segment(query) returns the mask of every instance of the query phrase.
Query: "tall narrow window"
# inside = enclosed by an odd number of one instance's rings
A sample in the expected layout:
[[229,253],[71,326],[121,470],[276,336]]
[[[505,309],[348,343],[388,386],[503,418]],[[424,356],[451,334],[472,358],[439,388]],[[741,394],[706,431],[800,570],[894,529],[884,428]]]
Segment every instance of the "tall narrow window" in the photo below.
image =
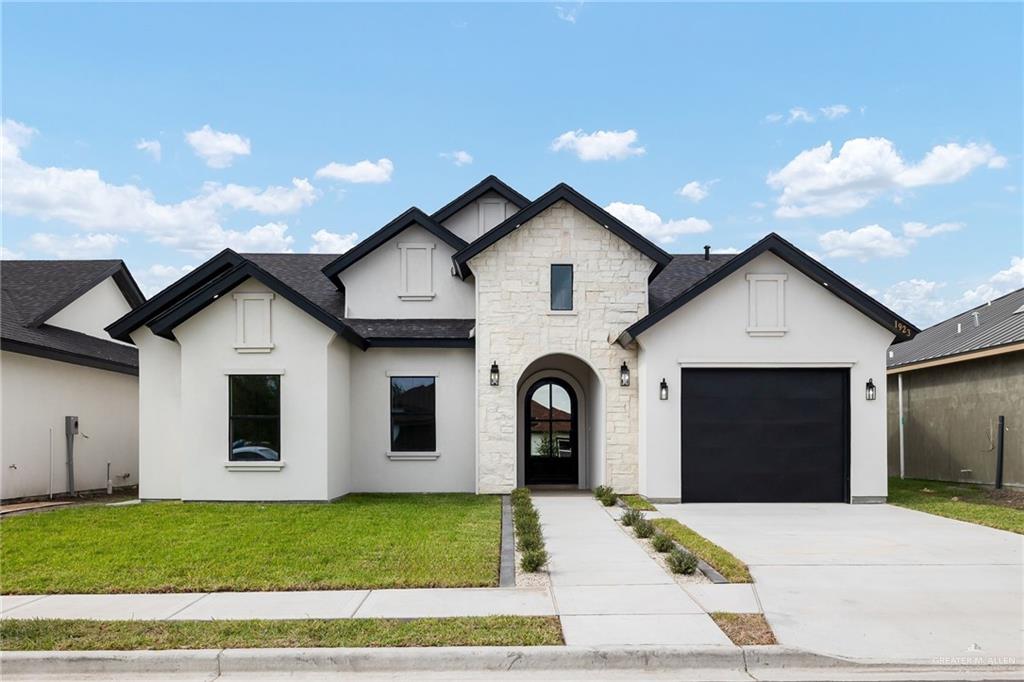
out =
[[391,377],[391,451],[396,452],[434,452],[436,447],[435,377],[398,377]]
[[229,461],[280,461],[280,375],[229,375]]
[[552,264],[551,269],[551,311],[569,311],[573,309],[573,266],[569,264]]

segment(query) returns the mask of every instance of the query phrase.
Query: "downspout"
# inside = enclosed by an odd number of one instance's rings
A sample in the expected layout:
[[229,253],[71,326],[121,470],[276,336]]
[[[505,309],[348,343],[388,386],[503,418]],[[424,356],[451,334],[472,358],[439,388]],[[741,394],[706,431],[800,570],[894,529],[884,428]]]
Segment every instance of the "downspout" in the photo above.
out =
[[899,472],[901,480],[905,478],[905,456],[904,423],[903,392],[902,372],[897,374],[898,386],[898,414],[899,436]]

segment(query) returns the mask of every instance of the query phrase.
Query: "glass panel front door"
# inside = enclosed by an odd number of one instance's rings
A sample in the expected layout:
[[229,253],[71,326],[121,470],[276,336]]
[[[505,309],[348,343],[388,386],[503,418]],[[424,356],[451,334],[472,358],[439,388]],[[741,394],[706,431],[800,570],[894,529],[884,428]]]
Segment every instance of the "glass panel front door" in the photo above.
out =
[[560,379],[549,378],[539,381],[532,386],[526,397],[526,427],[527,437],[525,457],[525,479],[527,484],[574,484],[578,482],[577,398],[569,385]]

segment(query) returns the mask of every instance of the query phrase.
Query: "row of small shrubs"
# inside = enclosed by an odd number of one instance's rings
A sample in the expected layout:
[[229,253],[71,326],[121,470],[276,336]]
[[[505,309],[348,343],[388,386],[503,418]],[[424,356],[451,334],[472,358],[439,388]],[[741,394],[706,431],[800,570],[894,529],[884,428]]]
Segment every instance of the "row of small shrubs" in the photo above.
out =
[[614,506],[618,500],[618,496],[611,487],[605,486],[597,486],[594,490],[594,496],[605,506]]
[[653,547],[660,553],[667,553],[666,562],[670,569],[675,573],[689,575],[694,573],[697,568],[698,560],[693,554],[676,546],[675,542],[665,534],[658,532],[654,524],[637,509],[629,508],[621,515],[620,520],[622,524],[633,529],[634,534],[639,538],[651,538]]
[[515,488],[511,494],[511,500],[513,512],[513,523],[516,535],[516,547],[521,553],[520,567],[527,572],[536,572],[547,562],[548,558],[540,526],[539,515],[531,500],[529,490],[525,488]]

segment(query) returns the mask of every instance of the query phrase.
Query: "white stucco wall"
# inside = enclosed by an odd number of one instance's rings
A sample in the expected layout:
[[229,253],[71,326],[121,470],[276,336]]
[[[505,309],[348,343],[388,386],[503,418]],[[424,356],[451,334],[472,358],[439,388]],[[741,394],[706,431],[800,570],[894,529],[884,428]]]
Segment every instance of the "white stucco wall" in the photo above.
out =
[[89,437],[76,436],[74,450],[76,489],[80,491],[106,488],[106,463],[111,461],[111,474],[114,486],[135,485],[138,481],[138,378],[132,375],[97,369],[10,352],[1,352],[0,359],[2,434],[0,441],[0,498],[44,495],[67,491],[65,416],[79,416],[80,431]]
[[[639,384],[641,393],[640,492],[655,499],[680,499],[681,492],[679,402],[680,369],[687,364],[729,367],[741,363],[759,363],[763,366],[806,366],[812,362],[824,366],[850,366],[851,497],[871,497],[887,495],[886,448],[885,351],[895,336],[772,254],[763,254],[640,335],[640,363]],[[789,331],[782,337],[751,337],[746,331],[748,320],[748,273],[785,274],[785,321]],[[865,401],[863,388],[870,377],[880,387],[876,401]],[[669,400],[658,400],[659,382],[664,376],[669,384]]]
[[[372,348],[364,352],[354,350],[351,371],[351,456],[352,490],[367,492],[472,492],[474,488],[475,460],[474,445],[474,354],[472,349],[454,349]],[[436,409],[436,445],[439,458],[427,461],[390,461],[387,456],[390,446],[390,373],[397,375],[418,376],[436,375],[435,391]]]
[[[181,499],[190,500],[325,500],[344,484],[329,475],[328,455],[329,447],[328,381],[344,381],[344,363],[339,363],[328,373],[328,348],[335,333],[278,295],[271,303],[274,350],[267,353],[239,353],[235,351],[236,311],[233,296],[226,294],[174,330],[181,347]],[[286,465],[279,471],[229,471],[224,467],[228,459],[228,375],[234,373],[277,373],[281,371],[281,459]],[[231,292],[268,292],[266,286],[249,279]]]
[[[458,318],[469,319],[474,317],[474,298],[473,285],[451,275],[453,248],[420,226],[413,225],[342,272],[340,277],[345,287],[347,316],[353,318],[388,318],[395,319],[424,318]],[[402,265],[399,244],[433,244],[431,253],[433,298],[429,300],[405,300],[401,298]]]
[[328,345],[326,358],[327,366],[327,437],[328,497],[332,499],[345,495],[353,490],[351,458],[351,359],[353,354],[362,353],[338,335]]
[[147,327],[143,326],[131,333],[131,337],[139,349],[139,494],[141,499],[180,499],[182,494],[183,449],[183,427],[181,409],[181,349],[177,342],[154,335]]
[[77,331],[92,336],[113,341],[104,328],[130,311],[131,307],[112,278],[108,277],[48,319],[47,324]]
[[441,224],[467,242],[471,242],[519,210],[515,205],[505,200],[498,194],[494,192],[489,192],[465,207]]

